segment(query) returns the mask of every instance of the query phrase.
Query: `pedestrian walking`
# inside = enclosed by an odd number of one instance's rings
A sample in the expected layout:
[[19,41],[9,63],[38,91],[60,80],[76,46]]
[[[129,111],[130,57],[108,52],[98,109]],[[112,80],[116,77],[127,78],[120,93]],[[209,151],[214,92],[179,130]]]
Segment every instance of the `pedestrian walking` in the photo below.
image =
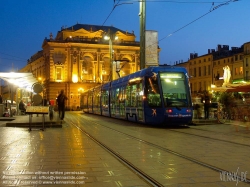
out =
[[64,90],[61,90],[60,94],[58,96],[56,101],[57,103],[59,115],[59,117],[62,121],[63,120],[65,116],[65,108],[66,100],[68,99],[66,95],[64,94]]
[[205,119],[208,119],[209,118],[209,114],[210,102],[210,98],[207,91],[205,91],[203,100],[204,106],[204,111]]

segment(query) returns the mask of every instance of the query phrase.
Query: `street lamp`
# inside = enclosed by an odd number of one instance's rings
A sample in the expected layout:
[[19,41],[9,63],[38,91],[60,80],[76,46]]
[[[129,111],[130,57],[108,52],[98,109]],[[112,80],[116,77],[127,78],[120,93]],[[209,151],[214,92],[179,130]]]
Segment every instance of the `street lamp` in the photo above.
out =
[[78,88],[78,94],[81,95],[79,94],[83,93],[84,89],[82,88]]
[[113,41],[118,39],[118,36],[117,36],[109,31],[109,34],[104,36],[105,41],[106,40],[109,40],[109,46],[110,62],[110,79],[112,82],[113,78]]

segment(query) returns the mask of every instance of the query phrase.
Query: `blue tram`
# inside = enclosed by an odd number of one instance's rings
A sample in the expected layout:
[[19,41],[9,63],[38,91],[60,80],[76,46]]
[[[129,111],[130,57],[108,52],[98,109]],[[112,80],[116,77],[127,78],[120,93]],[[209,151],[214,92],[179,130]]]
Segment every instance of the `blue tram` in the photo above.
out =
[[189,82],[189,78],[186,69],[182,67],[166,66],[161,66],[157,67],[150,67],[139,71],[105,84],[93,88],[81,94],[81,109],[86,113],[90,113],[137,122],[154,125],[169,125],[167,124],[182,125],[189,124],[192,120],[192,103]]

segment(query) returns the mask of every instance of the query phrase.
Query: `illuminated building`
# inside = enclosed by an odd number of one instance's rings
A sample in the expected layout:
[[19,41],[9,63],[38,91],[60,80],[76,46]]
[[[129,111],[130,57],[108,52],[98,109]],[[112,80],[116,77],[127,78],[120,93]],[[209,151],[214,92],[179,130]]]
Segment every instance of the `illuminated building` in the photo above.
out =
[[[44,96],[46,99],[55,100],[61,89],[64,89],[65,93],[68,97],[67,108],[71,110],[76,110],[80,104],[80,93],[94,86],[110,81],[110,77],[114,79],[118,78],[119,75],[124,76],[139,70],[140,64],[139,60],[140,48],[140,43],[135,41],[136,37],[133,32],[129,32],[118,29],[112,26],[109,27],[105,26],[77,24],[67,28],[62,27],[55,37],[55,39],[51,33],[49,38],[45,38],[42,45],[42,50],[37,53],[30,58],[26,66],[19,71],[22,72],[32,72],[36,78],[40,78],[41,82],[44,86]],[[112,52],[110,52],[110,42],[103,39],[106,34],[117,36],[117,39],[112,41]],[[109,64],[113,62],[112,66]],[[110,76],[111,72],[113,76]]]
[[189,73],[190,77],[190,84],[192,92],[194,95],[205,90],[212,91],[211,86],[217,87],[221,87],[224,81],[223,74],[223,68],[227,65],[230,69],[231,76],[230,81],[231,84],[239,83],[248,82],[250,81],[250,73],[249,75],[250,69],[249,65],[250,59],[250,42],[244,44],[240,47],[231,47],[231,50],[228,45],[218,45],[217,50],[213,49],[208,49],[208,53],[199,57],[197,53],[191,53],[190,58],[187,62],[181,63],[176,63],[175,66],[181,66],[186,67]]

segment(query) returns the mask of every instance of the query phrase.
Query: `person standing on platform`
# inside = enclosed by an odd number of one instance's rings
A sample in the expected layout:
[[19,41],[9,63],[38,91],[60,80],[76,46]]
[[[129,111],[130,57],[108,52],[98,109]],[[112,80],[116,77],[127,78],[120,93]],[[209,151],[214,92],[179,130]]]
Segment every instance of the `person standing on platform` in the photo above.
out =
[[19,109],[21,112],[21,114],[25,114],[26,112],[26,107],[22,99],[19,103]]
[[68,99],[66,95],[64,94],[64,90],[61,90],[60,94],[58,96],[56,101],[57,103],[59,115],[59,117],[62,121],[63,120],[65,116],[65,104],[67,99]]
[[209,119],[209,114],[210,102],[210,98],[207,91],[205,91],[203,100],[204,104],[204,111],[205,119]]
[[0,96],[0,104],[4,103],[3,102],[3,99],[1,94]]

